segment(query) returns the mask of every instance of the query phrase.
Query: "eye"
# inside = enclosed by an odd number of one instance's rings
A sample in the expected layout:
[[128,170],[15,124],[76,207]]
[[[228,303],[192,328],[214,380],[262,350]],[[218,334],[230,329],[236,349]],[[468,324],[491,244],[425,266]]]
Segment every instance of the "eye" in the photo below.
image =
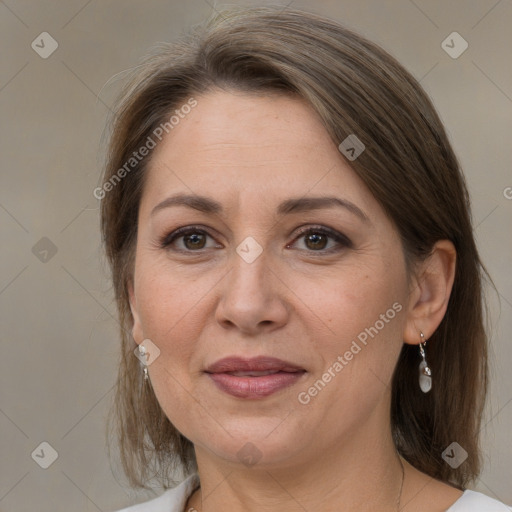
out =
[[215,243],[207,245],[208,239],[214,240],[205,230],[191,226],[180,228],[167,235],[161,240],[160,244],[162,248],[171,248],[180,251],[187,252],[191,252],[220,247],[219,245]]
[[[286,248],[292,248],[298,244],[300,250],[305,250],[309,252],[335,252],[348,247],[352,247],[352,242],[343,234],[324,226],[322,227],[309,227],[302,230],[292,243],[287,245]],[[188,226],[180,228],[165,236],[160,241],[160,247],[166,249],[170,249],[183,252],[198,252],[202,250],[223,247],[216,243],[212,236],[205,230],[195,226]]]
[[302,241],[302,247],[299,246],[299,249],[311,252],[333,252],[341,250],[348,247],[352,247],[352,242],[343,234],[326,227],[308,227],[300,232],[299,235],[292,244],[288,245],[287,248],[298,243],[300,241]]

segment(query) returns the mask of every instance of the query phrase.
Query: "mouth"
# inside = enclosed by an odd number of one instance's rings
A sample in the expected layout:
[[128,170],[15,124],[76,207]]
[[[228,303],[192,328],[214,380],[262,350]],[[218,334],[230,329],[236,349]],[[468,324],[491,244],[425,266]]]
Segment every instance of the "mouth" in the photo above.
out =
[[217,387],[222,391],[238,398],[251,399],[261,399],[295,384],[306,374],[306,370],[292,363],[271,357],[260,357],[248,359],[239,357],[230,357],[219,360],[204,371]]

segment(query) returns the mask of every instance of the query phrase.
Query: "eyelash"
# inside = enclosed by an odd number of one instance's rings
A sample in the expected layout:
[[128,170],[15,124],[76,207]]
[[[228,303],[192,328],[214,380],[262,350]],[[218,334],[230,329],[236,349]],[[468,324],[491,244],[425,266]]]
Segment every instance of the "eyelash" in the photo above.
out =
[[[308,226],[308,227],[300,231],[295,238],[292,243],[294,243],[301,238],[313,233],[326,235],[343,247],[317,250],[310,250],[306,252],[323,254],[328,253],[337,252],[344,248],[352,248],[353,245],[350,239],[341,233],[324,226]],[[197,233],[209,236],[210,238],[214,238],[207,231],[199,226],[186,226],[178,229],[163,237],[162,238],[159,243],[160,248],[165,249],[170,249],[168,247],[178,239],[190,234]],[[200,253],[206,249],[191,250],[182,249],[174,249],[179,252]],[[287,249],[291,244],[287,244]]]

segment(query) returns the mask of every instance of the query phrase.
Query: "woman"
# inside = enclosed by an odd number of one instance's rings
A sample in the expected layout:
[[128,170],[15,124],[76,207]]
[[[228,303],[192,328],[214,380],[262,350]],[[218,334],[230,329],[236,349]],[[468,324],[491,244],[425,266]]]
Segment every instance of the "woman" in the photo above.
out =
[[436,112],[418,83],[384,50],[330,20],[300,11],[261,8],[225,11],[179,43],[165,46],[141,66],[121,97],[113,127],[107,169],[100,189],[102,229],[120,313],[122,353],[114,412],[123,466],[132,486],[142,486],[153,476],[168,488],[173,473],[182,469],[186,480],[156,499],[124,511],[302,510],[353,511],[509,511],[505,505],[465,488],[481,471],[478,436],[487,383],[486,338],[483,327],[481,282],[484,274],[472,234],[468,195],[461,171]]

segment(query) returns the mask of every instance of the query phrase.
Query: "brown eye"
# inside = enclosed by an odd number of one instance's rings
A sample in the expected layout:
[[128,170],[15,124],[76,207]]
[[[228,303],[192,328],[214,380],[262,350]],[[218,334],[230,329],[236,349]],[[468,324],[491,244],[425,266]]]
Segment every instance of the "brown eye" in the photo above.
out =
[[325,234],[321,233],[310,233],[305,236],[305,243],[308,248],[314,250],[321,250],[326,247],[328,242],[328,238]]
[[192,233],[183,237],[183,242],[186,248],[191,250],[204,248],[206,241],[206,236],[202,233]]
[[323,254],[332,253],[342,251],[353,247],[351,240],[341,233],[333,229],[324,226],[320,227],[312,227],[302,230],[292,244],[287,245],[287,248],[295,248],[309,252],[317,252]]
[[202,229],[191,227],[183,227],[171,233],[163,238],[160,242],[160,248],[168,250],[173,250],[181,252],[197,252],[204,250],[212,249],[221,247],[215,241],[211,235]]

